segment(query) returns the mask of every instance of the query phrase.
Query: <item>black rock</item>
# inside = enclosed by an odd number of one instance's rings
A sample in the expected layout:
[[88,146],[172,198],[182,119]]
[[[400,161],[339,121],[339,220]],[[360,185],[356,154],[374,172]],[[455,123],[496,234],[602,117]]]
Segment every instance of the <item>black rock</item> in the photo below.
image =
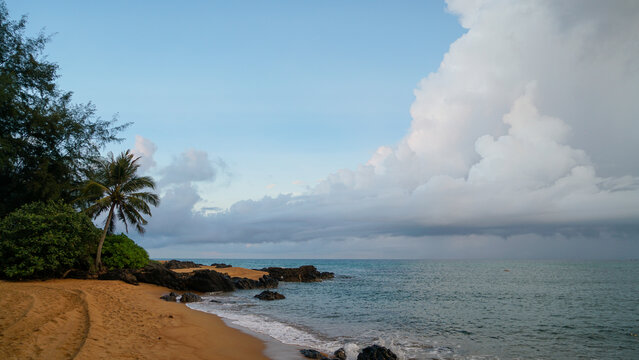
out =
[[310,359],[325,360],[332,360],[320,352],[315,350],[309,349],[304,349],[300,350],[300,352],[303,356]]
[[246,290],[259,288],[259,282],[248,278],[233,277],[231,279],[236,289]]
[[274,278],[269,275],[264,275],[266,276],[262,276],[259,280],[259,288],[277,288],[278,286],[278,280]]
[[170,260],[163,264],[167,269],[177,269],[194,268],[198,268],[202,266],[201,264],[198,264],[191,261],[186,261]]
[[320,272],[319,274],[319,278],[322,280],[329,279],[333,279],[334,277],[334,273],[330,272]]
[[292,282],[315,282],[334,278],[334,273],[328,272],[319,272],[313,265],[307,265],[296,268],[292,268],[270,267],[261,269],[261,271],[268,272],[270,276],[279,281]]
[[240,289],[245,290],[249,289],[270,288],[276,288],[278,285],[278,281],[271,277],[267,275],[261,277],[258,281],[246,278],[234,277],[231,279],[236,289]]
[[334,352],[334,355],[335,359],[340,360],[346,360],[346,354],[344,348],[340,348]]
[[180,302],[185,303],[194,302],[198,302],[202,301],[202,298],[199,296],[195,294],[188,292],[185,293],[181,295],[183,296],[181,297]]
[[234,284],[228,276],[212,270],[197,270],[185,279],[184,282],[185,289],[203,292],[209,292],[222,291],[226,292],[234,290]]
[[98,278],[100,280],[120,280],[129,284],[138,285],[138,279],[132,274],[131,270],[127,269],[112,269],[105,273],[99,275]]
[[269,301],[274,300],[285,299],[285,296],[276,292],[271,292],[273,291],[266,290],[259,294],[254,296],[254,297],[259,299],[262,300],[267,300]]
[[230,265],[222,263],[212,263],[210,266],[217,268],[228,268],[233,266],[231,265]]
[[142,269],[134,271],[133,274],[139,282],[143,282],[162,286],[177,290],[186,290],[202,292],[229,291],[234,291],[233,283],[228,276],[211,270],[197,270],[192,273],[187,273],[179,274],[157,263],[150,263]]
[[148,283],[166,287],[176,290],[185,290],[183,278],[176,273],[157,263],[149,263],[143,269],[136,270],[132,273],[137,279],[140,282]]
[[177,294],[173,292],[168,293],[170,294],[166,294],[160,297],[160,299],[171,302],[176,302],[177,300]]
[[357,360],[398,360],[397,356],[390,350],[382,346],[377,345],[373,345],[363,349],[358,355]]

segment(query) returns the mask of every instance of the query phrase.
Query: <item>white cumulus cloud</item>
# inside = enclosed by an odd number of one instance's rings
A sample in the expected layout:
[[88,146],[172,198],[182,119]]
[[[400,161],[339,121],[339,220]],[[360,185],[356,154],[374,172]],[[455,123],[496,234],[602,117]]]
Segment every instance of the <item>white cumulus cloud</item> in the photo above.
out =
[[225,171],[227,167],[226,163],[221,158],[213,159],[209,159],[208,153],[204,151],[193,149],[189,149],[173,159],[172,163],[160,170],[163,176],[160,181],[160,185],[177,184],[182,184],[197,181],[214,181],[220,171]]
[[140,157],[139,164],[140,162],[140,171],[144,172],[156,166],[156,163],[154,159],[154,155],[157,150],[157,146],[151,141],[139,135],[135,135],[135,143],[134,147],[132,151],[135,155]]
[[[639,4],[635,1],[555,1],[449,0],[448,8],[468,31],[451,45],[437,72],[431,73],[419,83],[411,110],[411,129],[396,146],[381,146],[369,160],[353,170],[345,169],[327,176],[320,184],[301,196],[283,195],[258,201],[240,201],[225,212],[208,215],[189,212],[188,228],[172,227],[172,236],[153,226],[149,234],[166,241],[246,243],[377,238],[399,238],[426,239],[431,236],[453,236],[473,241],[472,235],[555,239],[638,236],[639,232],[639,144],[636,138],[639,133],[639,100]],[[202,175],[180,168],[179,175],[185,178]],[[176,162],[176,169],[191,161],[188,157]],[[179,223],[178,214],[162,221]]]

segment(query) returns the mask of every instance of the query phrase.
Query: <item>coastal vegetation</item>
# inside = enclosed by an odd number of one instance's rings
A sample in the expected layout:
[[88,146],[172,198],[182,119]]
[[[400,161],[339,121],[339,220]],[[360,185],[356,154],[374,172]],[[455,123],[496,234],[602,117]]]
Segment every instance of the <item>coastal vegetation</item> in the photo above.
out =
[[61,90],[58,84],[59,66],[47,60],[44,54],[45,46],[50,38],[42,33],[34,37],[25,36],[26,18],[15,21],[10,19],[6,6],[2,1],[0,8],[0,182],[0,218],[25,204],[36,201],[60,200],[69,203],[77,196],[77,188],[84,180],[84,173],[91,169],[100,157],[100,150],[108,143],[122,141],[117,135],[130,124],[116,125],[117,119],[103,120],[97,116],[95,107],[91,104],[77,104],[72,102],[72,92]]
[[99,230],[95,227],[87,215],[74,209],[69,205],[59,201],[35,202],[25,205],[0,220],[0,271],[3,277],[11,279],[60,277],[69,269],[89,269],[99,234]]
[[[27,19],[11,20],[5,2],[0,2],[0,200],[0,276],[11,279],[64,277],[70,270],[104,271],[101,255],[105,240],[114,242],[105,246],[105,267],[143,267],[148,261],[148,254],[125,235],[107,237],[114,229],[114,216],[124,223],[126,233],[132,224],[141,234],[147,221],[142,215],[151,215],[149,204],[157,206],[159,199],[156,194],[144,190],[155,186],[153,179],[135,174],[139,167],[137,158],[127,150],[118,156],[101,157],[100,151],[108,144],[122,141],[117,135],[131,123],[118,124],[115,116],[110,120],[104,120],[97,116],[95,107],[91,103],[77,104],[72,101],[72,92],[63,90],[58,86],[59,66],[47,59],[43,51],[50,37],[41,32],[33,38],[25,34]],[[104,228],[100,231],[91,221],[104,212],[108,213]]]
[[102,270],[101,254],[103,245],[108,232],[114,229],[114,214],[123,223],[128,233],[128,225],[133,225],[139,233],[144,233],[144,226],[148,222],[142,215],[151,215],[149,204],[155,206],[159,205],[159,198],[157,194],[144,190],[148,188],[155,189],[155,181],[150,177],[137,175],[140,157],[136,157],[128,150],[115,157],[111,153],[109,159],[100,159],[96,170],[91,173],[83,188],[83,201],[91,204],[85,211],[94,218],[107,212],[104,228],[98,243],[95,261],[95,265],[98,270]]
[[149,256],[145,249],[138,245],[131,239],[124,234],[120,234],[118,235],[108,235],[107,234],[102,253],[104,266],[109,269],[136,269],[141,268],[149,263]]

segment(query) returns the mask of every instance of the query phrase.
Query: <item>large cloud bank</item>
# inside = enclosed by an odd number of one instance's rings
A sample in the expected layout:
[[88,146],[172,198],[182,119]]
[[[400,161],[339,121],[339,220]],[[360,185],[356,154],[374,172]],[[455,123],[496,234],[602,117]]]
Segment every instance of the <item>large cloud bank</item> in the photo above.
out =
[[353,170],[342,170],[330,175],[316,187],[301,196],[286,195],[254,201],[240,201],[226,211],[212,215],[192,210],[200,198],[194,185],[173,177],[196,175],[209,179],[213,168],[197,163],[197,159],[207,162],[199,153],[175,163],[161,182],[174,183],[165,193],[162,206],[155,211],[147,238],[159,246],[172,243],[248,243],[375,238],[422,238],[442,236],[519,236],[523,234],[570,237],[635,236],[639,233],[639,79],[639,4],[634,1],[448,1],[448,8],[468,31],[451,45],[438,70],[423,79],[416,90],[410,131],[398,145],[380,147],[368,162]]

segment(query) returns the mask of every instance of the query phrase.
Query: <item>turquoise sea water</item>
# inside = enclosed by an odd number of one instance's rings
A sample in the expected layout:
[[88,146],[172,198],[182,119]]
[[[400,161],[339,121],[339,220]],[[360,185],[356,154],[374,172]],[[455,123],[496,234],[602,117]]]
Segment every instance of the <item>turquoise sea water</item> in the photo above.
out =
[[380,343],[390,347],[405,359],[639,359],[639,320],[639,261],[429,261],[359,260],[273,260],[191,259],[201,263],[223,262],[247,268],[260,268],[268,266],[294,267],[307,264],[315,265],[320,271],[330,271],[336,273],[336,279],[317,283],[280,283],[278,291],[287,297],[281,301],[265,302],[252,298],[259,290],[236,291],[230,294],[215,294],[206,298],[220,301],[199,303],[195,308],[217,314],[234,323],[265,334],[285,343],[331,350],[345,345],[350,358],[354,359],[359,348],[374,343]]

